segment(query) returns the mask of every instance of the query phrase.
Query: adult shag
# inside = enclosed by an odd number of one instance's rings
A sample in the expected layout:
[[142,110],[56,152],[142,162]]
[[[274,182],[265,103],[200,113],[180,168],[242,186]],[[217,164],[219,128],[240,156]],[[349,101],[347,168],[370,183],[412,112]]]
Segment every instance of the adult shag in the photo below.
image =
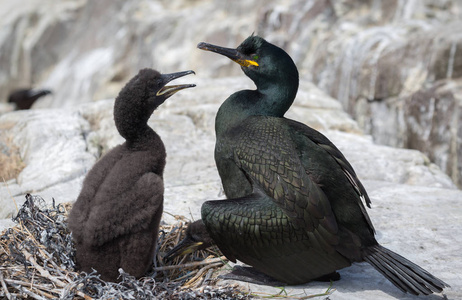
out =
[[335,271],[349,266],[354,262],[367,261],[402,291],[414,294],[429,294],[440,291],[448,285],[414,263],[378,244],[374,236],[374,229],[363,202],[370,208],[370,199],[350,164],[334,144],[319,132],[303,124],[283,117],[294,101],[298,89],[299,81],[298,71],[293,61],[286,52],[257,36],[251,36],[235,49],[225,48],[201,42],[197,48],[224,55],[241,65],[242,70],[256,84],[257,90],[242,90],[231,95],[221,106],[217,114],[215,124],[216,135],[215,158],[227,200],[206,201],[202,206],[202,221],[208,233],[223,253],[233,262],[239,260],[282,283],[299,284],[315,280],[335,279],[339,277]]

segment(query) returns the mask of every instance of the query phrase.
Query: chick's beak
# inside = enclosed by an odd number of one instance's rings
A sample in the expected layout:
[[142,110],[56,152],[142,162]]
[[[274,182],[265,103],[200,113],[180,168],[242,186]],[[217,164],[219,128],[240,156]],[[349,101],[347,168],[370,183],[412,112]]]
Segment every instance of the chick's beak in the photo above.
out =
[[203,242],[196,242],[191,239],[192,238],[186,237],[181,241],[172,249],[167,253],[164,257],[165,260],[169,261],[176,257],[181,255],[185,255],[193,252],[199,249]]
[[195,72],[191,70],[187,71],[179,72],[167,74],[162,74],[161,77],[164,83],[164,85],[156,94],[156,96],[163,96],[167,98],[171,96],[177,92],[183,89],[194,87],[197,85],[193,84],[173,85],[167,86],[166,84],[175,79],[178,78],[191,74],[195,74]]
[[249,56],[245,55],[237,50],[237,49],[222,47],[202,42],[197,45],[199,49],[213,52],[226,56],[240,65],[244,67],[255,66],[259,66],[259,64],[253,59]]

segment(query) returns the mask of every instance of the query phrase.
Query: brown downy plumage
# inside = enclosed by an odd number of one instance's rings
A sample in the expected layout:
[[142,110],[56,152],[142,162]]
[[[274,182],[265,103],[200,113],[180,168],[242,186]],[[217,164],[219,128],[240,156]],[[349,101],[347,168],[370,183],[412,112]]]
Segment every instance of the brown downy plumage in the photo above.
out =
[[127,83],[115,100],[114,113],[115,124],[119,132],[126,142],[114,148],[99,160],[89,172],[84,181],[82,190],[69,215],[69,224],[76,246],[77,267],[82,271],[91,272],[93,268],[100,273],[102,279],[109,281],[117,281],[119,268],[136,277],[142,277],[151,265],[154,254],[159,225],[163,209],[163,172],[165,165],[166,151],[161,139],[146,123],[155,109],[176,92],[182,89],[196,86],[191,84],[186,85],[166,86],[167,83],[176,78],[193,73],[193,71],[163,74],[151,69],[143,69]]

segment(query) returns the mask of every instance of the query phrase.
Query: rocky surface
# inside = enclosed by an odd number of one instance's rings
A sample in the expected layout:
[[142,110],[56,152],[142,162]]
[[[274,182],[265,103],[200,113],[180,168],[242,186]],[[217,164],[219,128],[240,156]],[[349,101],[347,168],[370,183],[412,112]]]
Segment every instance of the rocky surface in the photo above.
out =
[[[462,217],[462,193],[453,182],[462,185],[461,77],[462,73],[460,20],[462,13],[462,3],[455,0],[400,1],[396,0],[336,1],[275,1],[257,0],[234,2],[211,0],[190,1],[186,0],[141,1],[135,0],[72,0],[60,2],[49,0],[0,0],[0,130],[18,146],[26,168],[16,177],[0,184],[0,229],[11,225],[9,218],[23,201],[25,193],[39,194],[48,201],[65,202],[76,200],[86,173],[100,156],[123,140],[115,129],[112,117],[113,100],[124,83],[142,67],[154,67],[164,72],[194,69],[198,75],[177,81],[197,83],[198,87],[178,93],[157,110],[149,123],[163,139],[168,154],[165,175],[165,212],[199,218],[201,203],[206,200],[224,198],[213,158],[214,136],[214,116],[222,100],[236,90],[254,87],[237,66],[225,58],[195,49],[196,44],[202,41],[233,47],[254,31],[287,50],[299,66],[302,82],[295,104],[286,116],[303,122],[325,133],[345,154],[366,186],[373,202],[370,212],[380,242],[426,268],[453,286],[445,292],[448,299],[462,299],[462,261],[460,253]],[[342,279],[334,284],[335,291],[328,299],[413,299],[402,294],[367,264],[359,264],[341,271]],[[39,100],[30,111],[12,112],[13,107],[5,103],[8,92],[22,87],[42,87],[52,89],[54,94]],[[323,293],[328,285],[324,283],[311,283],[303,286],[286,288],[293,295]],[[275,294],[277,289],[249,285],[251,290]],[[426,153],[378,145],[374,142],[390,146],[416,148]],[[164,213],[164,220],[169,223],[173,217]]]
[[377,143],[386,144],[391,146],[418,149],[423,152],[444,171],[451,176],[454,182],[461,186],[462,178],[462,160],[460,155],[462,144],[462,80],[441,80],[432,85],[426,86],[407,96],[390,98],[382,101],[376,101],[368,104],[369,110],[368,117],[361,117],[361,121],[365,123],[369,131],[374,136]]
[[462,188],[462,149],[460,148],[462,132],[461,114],[462,102],[461,86],[462,70],[462,35],[459,29],[462,25],[460,15],[462,2],[452,1],[389,1],[386,8],[385,2],[375,1],[375,5],[364,5],[362,11],[358,8],[349,10],[347,14],[327,22],[332,30],[313,42],[310,49],[316,49],[304,58],[302,63],[310,79],[322,89],[341,102],[343,106],[358,122],[361,128],[379,143],[395,147],[418,149],[426,154]]

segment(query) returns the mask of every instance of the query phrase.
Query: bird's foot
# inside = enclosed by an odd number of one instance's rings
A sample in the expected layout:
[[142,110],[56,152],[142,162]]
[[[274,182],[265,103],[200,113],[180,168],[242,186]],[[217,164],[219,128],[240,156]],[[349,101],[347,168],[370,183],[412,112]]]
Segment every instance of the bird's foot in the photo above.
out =
[[282,286],[286,285],[286,284],[276,280],[269,276],[256,270],[255,268],[251,267],[234,266],[233,271],[227,274],[221,275],[218,277],[225,280],[235,280],[247,282],[255,284],[263,285],[276,286]]

